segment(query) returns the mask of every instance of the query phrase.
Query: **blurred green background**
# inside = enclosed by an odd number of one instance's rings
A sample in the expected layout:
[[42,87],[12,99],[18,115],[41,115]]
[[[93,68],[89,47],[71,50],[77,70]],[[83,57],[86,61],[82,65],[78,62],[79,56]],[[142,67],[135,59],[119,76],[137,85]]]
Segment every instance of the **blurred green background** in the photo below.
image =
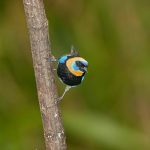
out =
[[[58,57],[69,52],[72,44],[79,50],[81,55],[89,61],[89,72],[85,78],[83,84],[69,91],[66,95],[61,104],[62,114],[67,138],[68,150],[150,150],[150,66],[150,0],[60,0],[44,0],[47,17],[49,21],[49,28],[53,54]],[[23,8],[22,0],[0,0],[0,95],[0,150],[44,150],[44,143],[41,119],[40,115],[35,83],[28,33]],[[64,87],[56,77],[60,95],[63,91]]]

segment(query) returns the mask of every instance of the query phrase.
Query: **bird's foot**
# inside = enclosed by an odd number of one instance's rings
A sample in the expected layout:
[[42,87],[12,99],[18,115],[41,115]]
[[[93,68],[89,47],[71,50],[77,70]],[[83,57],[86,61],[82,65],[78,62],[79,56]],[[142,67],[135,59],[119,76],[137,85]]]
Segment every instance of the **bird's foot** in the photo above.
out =
[[54,103],[56,104],[54,105],[58,105],[61,101],[63,98],[64,97],[58,97],[59,98],[56,98]]
[[54,104],[50,107],[56,106],[61,102],[66,92],[69,91],[70,88],[72,88],[72,86],[66,86],[64,93],[61,95],[63,96],[57,97],[54,98]]
[[58,98],[54,98],[54,102],[49,106],[47,106],[47,109],[50,109],[54,107],[57,107],[60,102],[62,99],[61,97],[56,97]]

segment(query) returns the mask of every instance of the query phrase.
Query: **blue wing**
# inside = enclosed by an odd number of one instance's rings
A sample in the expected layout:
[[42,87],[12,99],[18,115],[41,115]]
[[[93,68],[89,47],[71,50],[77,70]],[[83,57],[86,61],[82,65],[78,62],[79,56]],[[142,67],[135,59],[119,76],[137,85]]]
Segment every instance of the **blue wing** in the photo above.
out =
[[58,59],[59,63],[65,63],[65,62],[67,59],[68,58],[66,54],[65,56],[63,56]]

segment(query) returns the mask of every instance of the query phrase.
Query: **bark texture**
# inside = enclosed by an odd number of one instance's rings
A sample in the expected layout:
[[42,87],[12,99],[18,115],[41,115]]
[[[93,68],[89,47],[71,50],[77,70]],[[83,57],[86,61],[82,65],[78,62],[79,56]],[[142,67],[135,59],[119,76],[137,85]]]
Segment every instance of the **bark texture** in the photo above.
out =
[[23,0],[24,8],[26,16],[27,23],[29,31],[31,47],[34,68],[36,81],[38,96],[41,114],[42,118],[44,133],[45,142],[46,146],[46,150],[66,150],[66,143],[63,125],[61,120],[60,111],[57,105],[54,105],[55,99],[58,95],[57,96],[57,91],[55,83],[54,78],[53,68],[51,63],[47,61],[46,57],[47,58],[51,57],[51,53],[49,36],[48,27],[48,23],[45,12],[43,2],[43,0]]

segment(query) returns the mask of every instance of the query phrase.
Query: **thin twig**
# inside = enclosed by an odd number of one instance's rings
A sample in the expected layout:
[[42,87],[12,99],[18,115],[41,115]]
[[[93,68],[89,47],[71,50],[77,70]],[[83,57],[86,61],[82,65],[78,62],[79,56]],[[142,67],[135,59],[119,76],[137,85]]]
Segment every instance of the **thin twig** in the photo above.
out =
[[45,59],[51,57],[51,53],[49,37],[48,26],[48,22],[45,13],[43,2],[43,0],[23,0],[24,8],[29,31],[31,47],[34,68],[39,102],[42,119],[44,131],[45,142],[46,146],[46,150],[66,150],[66,144],[64,130],[61,119],[60,115],[60,111],[57,105],[54,105],[55,101],[55,98],[58,96],[56,86],[54,80],[54,76],[52,64]]

